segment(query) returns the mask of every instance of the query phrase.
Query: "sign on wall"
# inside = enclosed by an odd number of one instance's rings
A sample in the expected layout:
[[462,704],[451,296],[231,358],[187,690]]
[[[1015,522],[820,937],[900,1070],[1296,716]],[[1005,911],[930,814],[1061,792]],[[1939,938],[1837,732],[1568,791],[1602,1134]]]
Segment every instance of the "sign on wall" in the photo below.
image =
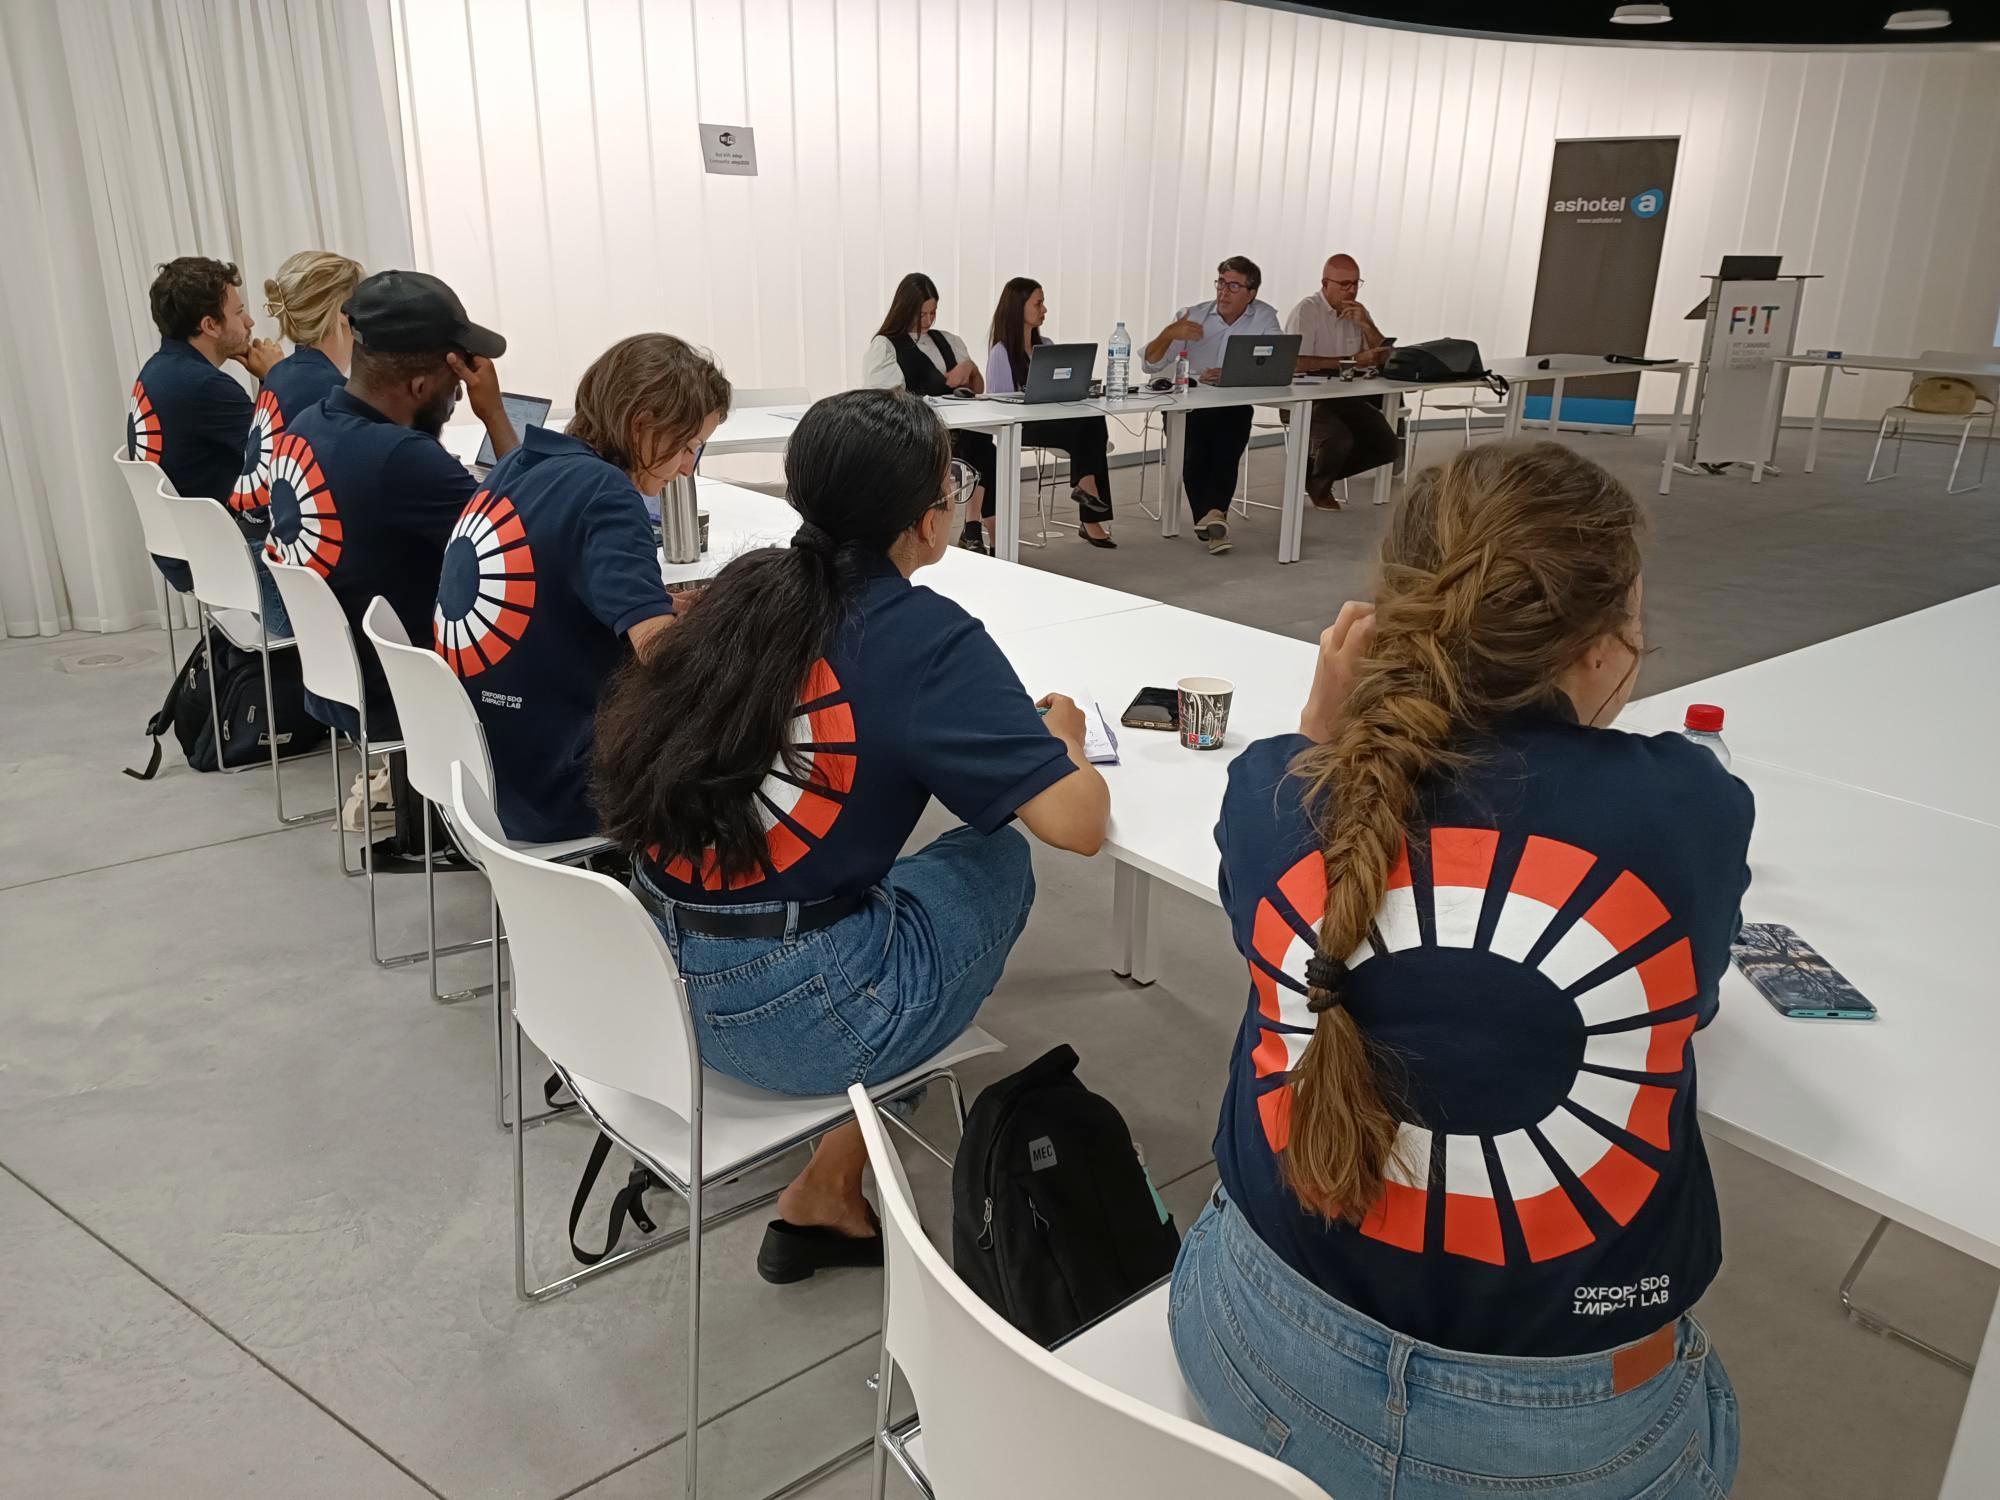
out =
[[[1539,268],[1527,347],[1528,353],[1645,354],[1679,143],[1677,136],[1557,141],[1554,148]],[[1638,386],[1637,373],[1567,380],[1562,415],[1564,421],[1624,426],[1633,422]],[[1549,396],[1529,396],[1524,414],[1534,421],[1548,417]]]
[[1756,462],[1769,459],[1773,435],[1763,424],[1773,357],[1791,353],[1802,282],[1796,278],[1753,281],[1725,281],[1718,285],[1709,347],[1705,351],[1705,367],[1696,458],[1697,463]]
[[701,140],[705,169],[708,174],[750,176],[758,175],[753,127],[714,125],[703,123],[698,126]]

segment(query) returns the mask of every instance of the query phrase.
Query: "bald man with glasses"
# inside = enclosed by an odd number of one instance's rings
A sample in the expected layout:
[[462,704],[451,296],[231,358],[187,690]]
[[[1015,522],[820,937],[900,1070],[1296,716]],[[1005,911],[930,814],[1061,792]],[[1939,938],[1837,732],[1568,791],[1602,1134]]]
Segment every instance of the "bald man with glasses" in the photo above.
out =
[[[1335,373],[1344,365],[1380,366],[1390,347],[1358,296],[1363,283],[1358,264],[1351,256],[1336,253],[1324,264],[1319,291],[1298,302],[1285,322],[1284,331],[1302,336],[1299,370],[1306,373]],[[1359,397],[1315,401],[1308,448],[1306,493],[1318,509],[1342,508],[1332,491],[1335,482],[1394,461],[1396,439],[1375,398]]]

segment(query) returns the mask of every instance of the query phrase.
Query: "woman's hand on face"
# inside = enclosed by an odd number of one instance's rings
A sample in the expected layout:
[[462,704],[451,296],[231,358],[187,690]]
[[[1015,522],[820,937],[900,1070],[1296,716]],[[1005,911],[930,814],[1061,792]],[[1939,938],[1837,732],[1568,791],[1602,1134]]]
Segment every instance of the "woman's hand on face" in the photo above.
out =
[[1375,629],[1374,604],[1350,600],[1343,605],[1335,622],[1322,633],[1313,681],[1300,721],[1299,732],[1317,743],[1327,743],[1337,733],[1348,697],[1359,677],[1361,664],[1372,643]]

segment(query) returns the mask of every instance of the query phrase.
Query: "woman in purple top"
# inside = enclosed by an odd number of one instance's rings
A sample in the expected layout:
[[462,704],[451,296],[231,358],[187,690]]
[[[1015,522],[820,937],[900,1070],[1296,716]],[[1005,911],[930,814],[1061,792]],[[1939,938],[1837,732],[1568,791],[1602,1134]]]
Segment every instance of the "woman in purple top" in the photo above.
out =
[[[1071,457],[1072,497],[1079,509],[1079,537],[1100,548],[1116,547],[1105,524],[1110,518],[1107,426],[1102,416],[1028,422],[1021,429],[1024,443],[1067,452]],[[994,393],[1023,391],[1034,345],[1046,342],[1040,331],[1048,316],[1043,286],[1030,278],[1016,277],[1005,283],[993,316],[987,365],[987,388]]]

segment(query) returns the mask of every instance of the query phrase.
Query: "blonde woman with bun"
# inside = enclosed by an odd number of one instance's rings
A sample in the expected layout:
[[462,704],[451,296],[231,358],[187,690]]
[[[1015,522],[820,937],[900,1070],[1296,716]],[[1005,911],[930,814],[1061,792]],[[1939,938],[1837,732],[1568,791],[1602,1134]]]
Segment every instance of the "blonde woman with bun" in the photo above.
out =
[[1721,1224],[1697,1111],[1696,1038],[1714,1016],[1747,881],[1753,798],[1713,755],[1677,734],[1646,736],[1611,728],[1633,689],[1643,654],[1640,508],[1610,473],[1561,446],[1480,445],[1417,477],[1389,524],[1373,603],[1349,603],[1325,635],[1297,733],[1251,743],[1231,765],[1217,829],[1221,892],[1250,981],[1214,1146],[1220,1186],[1184,1241],[1170,1293],[1170,1329],[1181,1371],[1215,1429],[1272,1452],[1345,1500],[1467,1500],[1529,1493],[1571,1500],[1719,1500],[1738,1468],[1738,1410],[1728,1376],[1692,1310],[1722,1264]]
[[262,390],[273,397],[280,417],[287,421],[345,382],[354,341],[343,306],[361,281],[363,269],[356,261],[330,251],[310,250],[292,254],[264,284],[267,313],[277,321],[282,335],[295,349],[265,375]]

